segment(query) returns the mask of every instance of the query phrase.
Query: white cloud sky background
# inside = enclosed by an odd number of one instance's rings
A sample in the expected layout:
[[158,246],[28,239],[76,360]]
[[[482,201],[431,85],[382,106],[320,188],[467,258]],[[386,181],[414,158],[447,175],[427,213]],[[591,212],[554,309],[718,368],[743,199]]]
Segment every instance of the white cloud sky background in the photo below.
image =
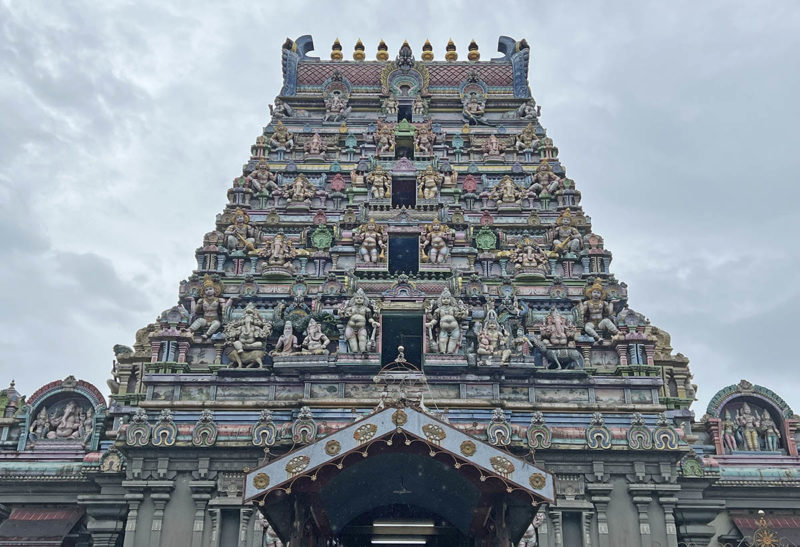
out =
[[499,34],[528,39],[532,47],[530,78],[533,94],[544,110],[541,121],[560,148],[560,158],[583,194],[583,206],[614,256],[612,271],[629,285],[630,305],[672,334],[672,347],[690,357],[700,400],[692,407],[699,416],[716,390],[745,378],[774,390],[800,413],[796,317],[800,314],[798,188],[800,129],[800,5],[792,1],[752,2],[366,2],[330,3],[76,2],[64,3],[0,0],[0,299],[0,385],[15,379],[22,394],[71,373],[106,390],[115,342],[132,346],[135,332],[176,302],[178,284],[196,265],[193,253],[225,204],[225,191],[248,157],[250,145],[268,121],[268,107],[281,88],[280,46],[286,38],[312,34],[318,56],[328,58],[332,41],[338,36],[349,58],[356,39],[363,39],[370,59],[382,37],[394,55],[406,38],[418,56],[428,37],[439,60],[451,36],[464,58],[469,40],[475,37],[484,59],[494,57]]

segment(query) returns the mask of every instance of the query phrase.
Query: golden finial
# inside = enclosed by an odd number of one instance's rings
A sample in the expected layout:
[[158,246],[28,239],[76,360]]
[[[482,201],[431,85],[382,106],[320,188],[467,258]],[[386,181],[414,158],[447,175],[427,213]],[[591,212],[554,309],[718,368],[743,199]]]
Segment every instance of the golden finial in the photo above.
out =
[[363,61],[365,58],[365,48],[360,38],[356,42],[354,49],[353,55],[353,59],[357,61]]
[[456,51],[456,47],[451,37],[446,47],[446,51],[445,58],[448,61],[455,61],[458,59],[458,55]]
[[343,59],[342,47],[340,41],[336,38],[332,46],[331,59],[338,61]]
[[473,61],[477,61],[480,59],[480,55],[478,46],[474,38],[470,43],[468,47],[468,60]]
[[388,51],[388,47],[383,39],[378,44],[378,50],[376,55],[376,59],[380,61],[387,61],[389,57]]
[[346,134],[348,131],[348,126],[347,128],[346,122],[342,122],[338,129],[341,135],[342,134]]
[[469,124],[467,123],[465,123],[462,128],[461,131],[462,134],[469,134],[471,130]]
[[421,56],[423,61],[433,61],[434,57],[432,45],[428,39],[426,39],[425,43],[422,48],[422,52]]

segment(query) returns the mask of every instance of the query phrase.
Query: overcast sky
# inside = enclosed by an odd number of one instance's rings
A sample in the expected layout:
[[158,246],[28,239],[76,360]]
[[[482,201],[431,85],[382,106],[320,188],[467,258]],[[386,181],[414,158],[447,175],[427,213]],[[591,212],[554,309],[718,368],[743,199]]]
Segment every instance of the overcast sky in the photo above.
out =
[[800,311],[798,189],[800,165],[800,5],[796,1],[566,2],[163,2],[45,2],[0,0],[0,355],[0,385],[16,379],[18,390],[29,395],[42,384],[72,374],[95,384],[105,393],[115,343],[132,345],[136,331],[176,302],[178,282],[195,268],[194,251],[226,202],[225,191],[248,157],[250,145],[268,121],[268,107],[281,88],[280,46],[286,38],[312,34],[319,57],[328,58],[332,41],[338,36],[349,59],[356,40],[361,37],[371,60],[382,37],[393,56],[406,38],[417,55],[428,37],[439,60],[452,36],[463,59],[470,39],[477,39],[484,60],[495,55],[498,35],[527,39],[532,48],[530,79],[532,91],[543,110],[541,121],[560,148],[560,158],[583,194],[583,206],[614,256],[612,271],[629,286],[630,305],[672,334],[672,347],[688,356],[699,387],[698,418],[716,390],[745,378],[774,390],[800,413],[800,363],[795,345]]

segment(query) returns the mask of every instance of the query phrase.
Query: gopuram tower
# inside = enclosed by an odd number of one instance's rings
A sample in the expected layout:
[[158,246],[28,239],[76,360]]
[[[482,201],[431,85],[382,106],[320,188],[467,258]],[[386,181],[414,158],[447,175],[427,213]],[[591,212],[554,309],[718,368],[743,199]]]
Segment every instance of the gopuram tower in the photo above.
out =
[[372,61],[359,40],[349,61],[337,39],[327,61],[314,57],[310,35],[282,45],[283,86],[270,108],[271,117],[221,201],[222,209],[196,250],[196,269],[180,284],[177,302],[136,334],[134,347],[118,346],[108,402],[96,387],[69,376],[23,398],[12,386],[0,393],[0,545],[213,546],[354,546],[371,545],[603,547],[758,545],[759,532],[788,535],[798,507],[797,419],[783,400],[770,390],[745,381],[720,390],[699,422],[688,409],[696,394],[686,357],[672,353],[669,335],[627,305],[627,287],[612,274],[612,254],[596,232],[546,130],[528,84],[529,43],[501,36],[496,59],[485,60],[474,41],[462,55],[451,40],[439,61],[428,41],[417,58],[406,42],[392,58],[382,41]]

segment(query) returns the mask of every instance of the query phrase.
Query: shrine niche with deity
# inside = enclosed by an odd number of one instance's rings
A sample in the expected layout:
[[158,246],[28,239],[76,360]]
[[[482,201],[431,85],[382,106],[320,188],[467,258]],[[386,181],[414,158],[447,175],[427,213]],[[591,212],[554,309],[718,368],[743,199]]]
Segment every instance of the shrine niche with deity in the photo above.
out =
[[[597,182],[570,178],[558,147],[543,125],[548,111],[530,93],[554,83],[529,81],[530,43],[502,35],[492,56],[476,44],[432,39],[418,45],[335,41],[319,56],[310,35],[264,45],[280,57],[283,82],[270,106],[270,118],[252,121],[253,143],[219,190],[219,211],[196,241],[194,260],[165,310],[114,350],[107,396],[81,379],[52,380],[26,398],[12,383],[0,392],[0,546],[33,544],[132,547],[142,545],[342,547],[388,544],[475,547],[758,546],[757,537],[795,538],[788,523],[800,523],[798,417],[774,390],[745,381],[719,390],[702,416],[693,405],[700,389],[691,371],[701,367],[724,384],[725,362],[690,363],[658,321],[631,307],[628,285],[614,275],[612,242],[596,232],[577,187]],[[56,356],[40,370],[70,367]],[[775,366],[753,351],[753,366]]]

